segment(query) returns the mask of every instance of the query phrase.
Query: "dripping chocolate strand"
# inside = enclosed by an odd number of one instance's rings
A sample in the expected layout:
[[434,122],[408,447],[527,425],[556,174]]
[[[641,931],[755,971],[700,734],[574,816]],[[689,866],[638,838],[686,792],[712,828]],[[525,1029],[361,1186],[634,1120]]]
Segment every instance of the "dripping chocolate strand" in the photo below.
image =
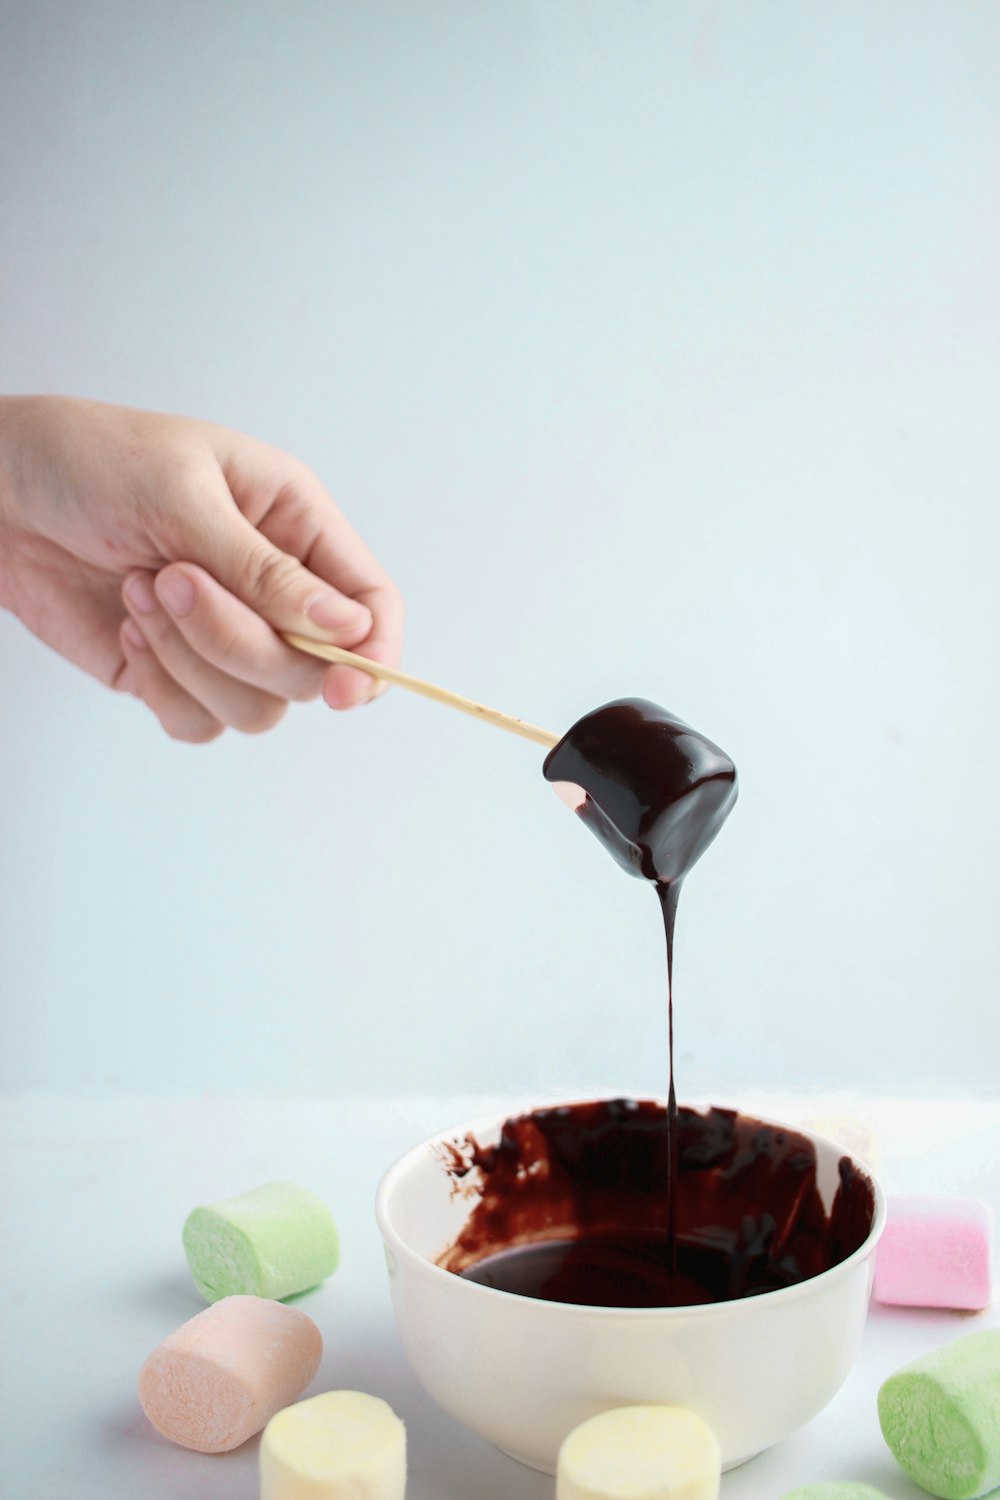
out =
[[660,883],[656,887],[663,914],[666,941],[668,993],[668,1079],[667,1138],[667,1170],[666,1185],[668,1218],[667,1237],[668,1264],[672,1276],[677,1274],[676,1192],[678,1164],[678,1113],[674,1069],[673,964],[674,932],[677,906],[682,882],[677,880],[668,884]]

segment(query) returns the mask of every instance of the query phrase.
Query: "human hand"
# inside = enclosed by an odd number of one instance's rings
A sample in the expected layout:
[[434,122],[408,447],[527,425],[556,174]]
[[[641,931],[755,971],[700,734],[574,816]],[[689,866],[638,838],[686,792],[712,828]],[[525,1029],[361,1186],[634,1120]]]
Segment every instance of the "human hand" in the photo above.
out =
[[228,725],[249,734],[271,728],[290,702],[323,697],[332,708],[347,709],[378,695],[382,686],[358,669],[322,663],[287,646],[279,631],[310,635],[395,666],[401,655],[403,608],[398,591],[309,468],[292,457],[256,440],[210,423],[61,397],[0,397],[0,598],[41,640],[109,686],[142,698],[172,737],[196,743],[215,739]]

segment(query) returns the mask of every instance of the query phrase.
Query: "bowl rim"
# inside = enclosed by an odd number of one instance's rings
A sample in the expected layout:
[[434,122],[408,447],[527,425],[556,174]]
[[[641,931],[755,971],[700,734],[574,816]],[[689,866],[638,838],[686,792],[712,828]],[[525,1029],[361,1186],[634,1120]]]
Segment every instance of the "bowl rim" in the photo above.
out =
[[[498,1127],[513,1114],[629,1096],[620,1093],[583,1098],[564,1098],[523,1107],[517,1104],[436,1132],[400,1154],[384,1171],[375,1194],[374,1213],[385,1247],[420,1275],[443,1287],[453,1282],[455,1295],[504,1299],[508,1304],[537,1309],[534,1316],[597,1316],[615,1319],[663,1319],[667,1321],[752,1315],[752,1308],[775,1305],[818,1294],[820,1289],[847,1275],[856,1264],[872,1256],[886,1227],[887,1211],[886,1193],[872,1167],[830,1137],[811,1128],[744,1111],[737,1111],[764,1124],[800,1133],[814,1143],[838,1149],[867,1175],[873,1184],[875,1204],[871,1227],[862,1244],[837,1265],[795,1284],[743,1298],[702,1304],[655,1307],[617,1307],[600,1304],[558,1302],[526,1296],[466,1279],[438,1265],[408,1244],[392,1221],[389,1205],[393,1193],[401,1180],[427,1153],[444,1144]],[[667,1100],[655,1095],[644,1095],[639,1102],[651,1102],[666,1106]],[[681,1107],[697,1109],[733,1107],[700,1103]]]

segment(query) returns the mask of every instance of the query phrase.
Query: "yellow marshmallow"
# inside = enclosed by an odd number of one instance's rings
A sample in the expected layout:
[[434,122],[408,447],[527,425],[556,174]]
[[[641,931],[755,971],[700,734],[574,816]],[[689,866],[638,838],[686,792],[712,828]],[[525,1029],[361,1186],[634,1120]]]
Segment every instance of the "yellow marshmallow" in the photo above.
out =
[[406,1480],[406,1441],[404,1425],[385,1401],[358,1391],[328,1392],[286,1408],[273,1417],[265,1429],[260,1450],[261,1500],[403,1500]]
[[558,1460],[556,1500],[718,1500],[721,1464],[719,1446],[710,1428],[695,1414],[681,1407],[645,1405],[612,1409],[582,1423],[563,1441]]
[[877,1138],[870,1125],[860,1118],[841,1115],[825,1115],[806,1118],[800,1121],[802,1128],[830,1139],[844,1151],[869,1168],[871,1172],[878,1173],[880,1166],[880,1155]]

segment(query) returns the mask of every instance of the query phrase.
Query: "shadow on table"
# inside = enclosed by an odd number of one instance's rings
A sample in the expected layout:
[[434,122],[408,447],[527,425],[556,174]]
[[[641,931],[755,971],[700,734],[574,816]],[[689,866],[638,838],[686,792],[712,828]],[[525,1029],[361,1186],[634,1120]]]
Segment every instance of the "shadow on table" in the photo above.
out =
[[404,1421],[407,1428],[408,1468],[407,1500],[550,1500],[554,1492],[554,1478],[537,1472],[513,1460],[442,1412],[418,1384],[395,1337],[387,1336],[377,1341],[353,1342],[329,1348],[318,1375],[308,1394],[331,1388],[353,1388],[383,1397]]
[[142,1280],[127,1288],[117,1287],[114,1293],[120,1304],[122,1298],[126,1298],[146,1315],[154,1315],[163,1322],[164,1337],[207,1306],[194,1285],[190,1273],[179,1269],[176,1274]]
[[142,1494],[147,1497],[186,1496],[211,1496],[211,1500],[243,1500],[257,1492],[259,1434],[228,1454],[206,1455],[179,1446],[157,1432],[147,1420],[136,1399],[109,1406],[101,1419],[96,1437],[90,1441],[93,1453],[100,1456],[101,1472],[107,1483],[106,1494],[136,1494],[136,1476],[142,1474]]

